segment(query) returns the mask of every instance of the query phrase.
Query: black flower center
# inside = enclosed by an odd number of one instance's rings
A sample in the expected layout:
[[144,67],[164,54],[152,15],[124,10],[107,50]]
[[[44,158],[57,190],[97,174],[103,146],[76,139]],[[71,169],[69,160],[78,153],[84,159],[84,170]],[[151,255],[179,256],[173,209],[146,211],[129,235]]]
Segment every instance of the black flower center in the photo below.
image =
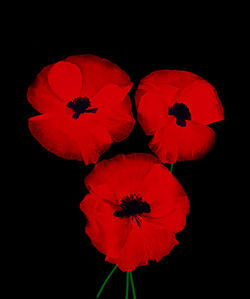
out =
[[142,198],[136,195],[137,194],[132,194],[128,196],[127,196],[123,199],[122,200],[120,205],[121,209],[122,210],[119,210],[115,211],[113,215],[116,217],[128,217],[133,216],[137,222],[138,225],[140,225],[140,221],[138,217],[136,216],[139,216],[144,213],[150,213],[151,211],[150,205],[145,201],[142,201]]
[[168,114],[176,117],[176,124],[182,127],[185,127],[186,125],[186,120],[191,120],[191,116],[190,112],[188,108],[185,104],[181,103],[175,103],[173,106],[168,108]]
[[80,115],[80,114],[85,113],[96,113],[97,109],[98,108],[93,108],[89,109],[90,105],[90,101],[89,98],[85,97],[78,97],[69,102],[68,103],[66,106],[69,108],[71,108],[74,112],[73,116],[71,116],[75,119],[78,119]]

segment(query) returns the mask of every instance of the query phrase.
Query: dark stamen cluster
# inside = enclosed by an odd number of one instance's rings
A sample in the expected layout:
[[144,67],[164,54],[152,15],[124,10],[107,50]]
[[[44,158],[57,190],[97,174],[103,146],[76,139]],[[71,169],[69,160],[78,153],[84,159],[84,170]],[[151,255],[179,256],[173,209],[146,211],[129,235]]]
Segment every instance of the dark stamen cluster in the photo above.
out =
[[98,108],[93,108],[89,109],[90,105],[90,100],[86,97],[78,97],[68,103],[66,106],[74,111],[73,118],[78,119],[80,115],[80,114],[85,113],[96,113],[97,109]]
[[140,223],[139,218],[136,216],[139,216],[144,213],[150,213],[151,211],[150,206],[147,202],[143,201],[142,202],[142,198],[134,194],[130,194],[132,195],[127,196],[123,199],[122,200],[120,205],[121,209],[122,210],[115,211],[114,214],[115,217],[128,217],[132,216],[135,217],[136,220],[139,226]]
[[170,107],[169,106],[168,113],[170,115],[172,115],[176,117],[176,124],[180,126],[185,127],[186,125],[186,120],[191,120],[191,116],[190,112],[188,108],[185,104],[181,103],[177,103]]

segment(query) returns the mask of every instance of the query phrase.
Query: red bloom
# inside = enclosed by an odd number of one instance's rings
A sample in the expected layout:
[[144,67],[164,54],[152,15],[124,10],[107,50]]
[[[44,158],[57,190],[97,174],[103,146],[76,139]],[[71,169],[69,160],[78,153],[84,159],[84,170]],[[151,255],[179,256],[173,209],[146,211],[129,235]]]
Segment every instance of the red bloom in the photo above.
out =
[[210,128],[207,125],[224,119],[224,115],[222,105],[214,88],[207,82],[200,77],[189,72],[174,70],[160,70],[152,73],[142,79],[138,87],[135,98],[138,116],[138,120],[146,134],[154,136],[149,145],[151,150],[155,152],[162,162],[173,163],[177,161],[190,160],[201,158],[213,147],[215,138],[215,132]]
[[90,193],[86,195],[80,206],[87,218],[86,232],[90,238],[93,245],[101,252],[106,255],[106,261],[115,264],[123,271],[132,271],[138,266],[142,266],[147,264],[149,260],[154,260],[159,261],[161,258],[170,253],[171,249],[179,242],[175,239],[175,234],[184,228],[186,221],[186,215],[189,210],[189,202],[183,189],[177,180],[166,167],[162,165],[158,159],[152,155],[148,154],[131,154],[129,155],[118,155],[109,160],[105,160],[95,165],[94,169],[85,179],[85,183]]
[[27,97],[33,107],[43,114],[29,119],[29,127],[32,134],[46,149],[61,157],[68,159],[84,160],[85,164],[95,163],[100,155],[108,149],[112,142],[118,142],[126,138],[130,133],[134,125],[134,121],[131,110],[131,105],[128,93],[132,85],[128,75],[117,66],[107,60],[91,55],[80,55],[68,57],[64,60],[46,67],[39,73],[33,84],[29,87]]

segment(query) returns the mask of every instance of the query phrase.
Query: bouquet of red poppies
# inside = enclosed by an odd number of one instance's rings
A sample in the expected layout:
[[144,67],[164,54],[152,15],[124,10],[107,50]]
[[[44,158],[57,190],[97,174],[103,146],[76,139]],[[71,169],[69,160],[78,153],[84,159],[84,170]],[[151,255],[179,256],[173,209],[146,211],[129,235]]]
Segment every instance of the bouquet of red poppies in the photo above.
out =
[[[95,247],[105,255],[105,261],[115,265],[96,295],[99,298],[106,284],[117,268],[126,273],[126,287],[125,298],[128,298],[130,286],[131,286],[133,298],[137,298],[132,273],[139,266],[145,266],[151,260],[159,261],[171,251],[178,243],[175,235],[186,226],[186,217],[189,212],[189,201],[182,186],[173,174],[174,162],[199,159],[211,150],[215,141],[215,132],[207,125],[224,119],[224,112],[216,91],[209,83],[202,78],[190,72],[175,70],[162,70],[154,71],[141,80],[134,95],[130,93],[133,85],[128,75],[115,64],[93,55],[76,55],[44,67],[29,88],[27,95],[28,101],[40,114],[29,119],[29,130],[38,142],[50,152],[62,158],[81,161],[86,165],[95,164],[93,170],[84,178],[88,193],[80,204],[80,208],[87,218],[86,233]],[[146,135],[152,136],[149,144],[152,154],[145,153],[119,154],[110,159],[98,162],[101,155],[108,150],[111,144],[125,140],[133,130],[135,119],[132,112],[131,99],[137,111],[136,118]]]

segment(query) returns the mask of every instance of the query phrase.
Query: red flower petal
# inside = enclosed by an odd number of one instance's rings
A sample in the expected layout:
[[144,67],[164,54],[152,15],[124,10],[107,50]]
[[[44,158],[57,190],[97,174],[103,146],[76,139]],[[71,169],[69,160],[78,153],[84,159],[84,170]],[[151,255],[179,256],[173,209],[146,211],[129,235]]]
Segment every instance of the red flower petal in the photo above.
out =
[[[63,158],[81,160],[81,152],[80,147],[76,139],[70,130],[73,130],[71,122],[69,122],[67,118],[65,121],[61,115],[53,114],[44,114],[42,115],[36,116],[29,119],[29,127],[32,135],[36,138],[39,143],[49,151]],[[71,145],[74,144],[74,146]]]
[[158,70],[160,71],[155,71],[151,73],[145,77],[141,80],[139,86],[138,85],[137,95],[135,98],[137,105],[139,104],[142,95],[154,88],[160,87],[160,88],[172,86],[178,89],[182,89],[189,85],[200,77],[192,73],[184,71],[174,70]]
[[87,120],[89,119],[84,119],[82,123],[76,131],[80,145],[83,159],[86,165],[92,163],[96,163],[98,159],[102,154],[108,150],[112,142],[112,138],[107,130],[102,124],[95,121],[94,116],[92,121]]
[[[149,135],[154,134],[155,130],[160,127],[164,125],[166,121],[166,117],[168,114],[168,107],[172,105],[176,102],[176,95],[179,89],[170,85],[164,85],[166,86],[155,87],[150,90],[140,97],[140,101],[137,108],[137,114],[138,120],[146,134]],[[137,98],[138,93],[137,91],[136,98]]]
[[29,127],[32,134],[47,150],[63,158],[69,159],[84,160],[85,164],[95,163],[100,155],[108,149],[111,143],[111,137],[105,128],[88,118],[79,121],[72,119],[71,114],[63,112],[60,113],[46,114],[34,117],[29,120]]
[[151,149],[159,158],[163,163],[174,163],[178,160],[179,161],[199,159],[209,152],[213,146],[215,141],[215,132],[210,128],[204,125],[199,124],[191,121],[186,121],[186,125],[187,126],[183,127],[176,125],[176,121],[174,117],[169,116],[168,119],[167,124],[163,127],[156,131],[155,135],[149,145]]
[[110,203],[110,199],[114,201],[114,194],[104,184],[94,189],[97,192],[88,194],[80,204],[80,208],[87,217],[88,221],[85,229],[87,234],[90,238],[93,245],[102,253],[106,255],[113,256],[117,255],[117,252],[123,247],[127,237],[128,231],[124,229],[124,221],[120,221],[120,219],[113,216],[114,211],[116,206],[115,206]]
[[[163,228],[175,233],[181,231],[185,227],[186,221],[186,215],[189,211],[189,202],[187,198],[186,194],[184,190],[178,181],[170,172],[167,168],[160,164],[156,164],[151,170],[146,177],[144,181],[142,197],[146,202],[150,203],[151,209],[151,213],[143,215],[143,219],[155,226],[159,228]],[[165,186],[168,186],[168,192],[161,192]]]
[[68,57],[68,58],[64,60],[75,64],[81,69],[82,75],[82,85],[81,96],[86,96],[92,98],[105,86],[112,83],[119,86],[126,86],[131,84],[129,76],[115,64],[111,62],[106,59],[101,58],[94,55],[85,54],[83,55],[77,55]]
[[[87,221],[86,232],[90,238],[93,245],[106,256],[105,260],[117,265],[123,271],[132,271],[139,266],[146,265],[150,259],[159,261],[163,256],[167,255],[178,242],[175,238],[175,232],[180,231],[184,227],[189,207],[188,201],[185,193],[178,181],[174,178],[167,168],[160,164],[158,160],[151,155],[145,154],[133,154],[131,155],[119,155],[109,160],[103,161],[95,165],[94,169],[85,179],[85,183],[90,193],[84,199],[81,204],[81,209],[87,217]],[[150,203],[151,211],[139,215],[140,226],[133,216],[118,217],[113,214],[120,209],[120,204],[125,195],[129,195],[132,193],[140,194],[143,201]]]
[[108,117],[102,118],[102,122],[110,134],[112,138],[113,142],[119,142],[127,138],[130,134],[133,129],[135,122],[132,112],[130,98],[127,96],[123,102],[114,109],[113,108],[112,114]]
[[60,61],[52,66],[48,73],[48,81],[50,86],[53,91],[60,99],[66,103],[75,98],[80,96],[81,92],[82,82],[81,70],[77,66],[73,64],[68,62]]
[[191,117],[192,121],[198,122],[206,125],[215,122],[220,121],[224,119],[224,114],[222,106],[216,91],[213,86],[208,83],[204,80],[198,79],[181,91],[177,98],[177,102],[181,102],[185,104],[189,109],[191,113]]
[[168,255],[175,245],[179,244],[173,233],[163,229],[156,228],[149,224],[145,222],[139,227],[136,223],[132,223],[130,222],[130,226],[133,226],[130,231],[123,247],[119,250],[119,255],[114,257],[107,255],[105,260],[109,262],[113,263],[117,265],[121,271],[127,271],[131,272],[135,270],[135,268],[139,266],[143,266],[147,265],[149,260],[153,260],[160,261],[164,256]]
[[113,84],[108,84],[99,91],[94,97],[91,101],[92,106],[98,108],[98,113],[112,113],[112,109],[117,105],[118,105],[124,100],[132,86],[132,84],[129,85],[124,87],[121,87],[117,85]]
[[29,86],[27,94],[27,98],[31,105],[37,110],[41,113],[45,113],[51,111],[57,110],[62,108],[62,103],[58,98],[57,96],[53,94],[47,80],[48,75],[48,71],[49,71],[52,65],[48,65],[50,66],[45,67],[37,76],[35,81]]
[[95,166],[93,170],[85,179],[85,184],[89,190],[91,190],[100,184],[107,184],[110,188],[116,194],[117,198],[121,199],[128,194],[141,192],[141,184],[143,183],[145,175],[148,173],[155,163],[160,163],[158,159],[152,155],[148,154],[138,154],[134,153],[129,155],[118,155],[113,158],[109,160],[104,160],[97,164]]

